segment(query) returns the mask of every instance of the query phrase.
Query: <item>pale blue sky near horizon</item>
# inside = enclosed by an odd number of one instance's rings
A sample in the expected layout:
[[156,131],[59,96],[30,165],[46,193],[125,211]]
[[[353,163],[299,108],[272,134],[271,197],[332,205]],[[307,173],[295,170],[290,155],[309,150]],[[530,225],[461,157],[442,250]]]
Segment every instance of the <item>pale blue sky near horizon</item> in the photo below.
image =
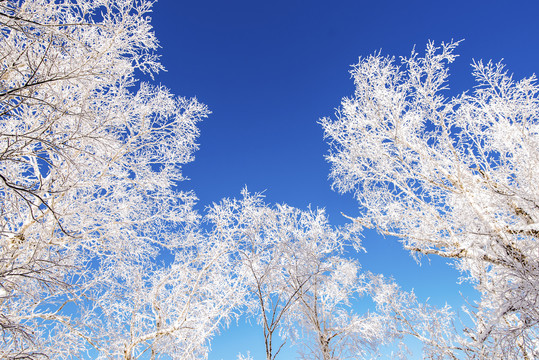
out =
[[[159,74],[155,79],[179,96],[196,97],[213,112],[201,125],[200,150],[196,152],[194,162],[183,166],[184,175],[191,179],[181,187],[194,190],[198,197],[200,210],[224,197],[238,197],[244,185],[252,192],[264,192],[267,203],[284,203],[304,209],[308,206],[325,208],[333,225],[341,225],[349,221],[340,214],[358,215],[357,205],[351,194],[341,195],[331,190],[331,183],[328,179],[329,165],[324,159],[328,150],[319,121],[321,117],[333,115],[342,97],[353,94],[354,89],[349,70],[358,59],[376,52],[396,57],[409,55],[413,47],[421,54],[428,40],[437,42],[465,39],[455,52],[461,56],[450,66],[449,97],[474,88],[470,64],[475,59],[503,61],[516,79],[529,76],[539,70],[539,2],[533,1],[365,1],[277,0],[273,1],[159,0],[150,15],[161,47],[158,52],[167,71]],[[442,306],[446,301],[458,311],[471,285],[458,285],[459,272],[439,258],[426,259],[419,266],[395,239],[379,237],[373,230],[364,233],[363,245],[368,252],[356,255],[366,270],[391,276],[406,290],[414,290],[421,300]],[[209,359],[230,359],[249,350],[255,359],[264,358],[262,331],[252,320],[252,327],[241,322],[214,339]],[[286,350],[278,359],[295,358],[294,350]]]

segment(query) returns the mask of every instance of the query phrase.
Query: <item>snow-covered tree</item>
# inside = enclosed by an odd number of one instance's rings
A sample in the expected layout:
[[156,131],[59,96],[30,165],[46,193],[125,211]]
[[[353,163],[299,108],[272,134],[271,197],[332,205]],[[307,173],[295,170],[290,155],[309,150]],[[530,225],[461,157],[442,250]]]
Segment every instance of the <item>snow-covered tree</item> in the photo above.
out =
[[539,356],[539,109],[538,87],[535,76],[518,81],[513,80],[501,64],[474,62],[472,66],[477,85],[474,91],[452,98],[443,95],[443,90],[447,88],[448,66],[455,58],[454,50],[458,43],[453,42],[437,47],[428,43],[425,56],[421,57],[415,52],[400,61],[377,54],[361,59],[351,72],[356,88],[354,95],[344,99],[335,117],[320,120],[332,149],[327,159],[332,165],[331,174],[334,187],[341,192],[353,192],[358,201],[361,215],[355,220],[362,225],[401,238],[405,248],[418,255],[436,255],[454,259],[460,270],[467,274],[481,295],[481,301],[468,310],[473,313],[476,328],[467,330],[468,340],[463,342],[462,351],[470,357],[489,358],[535,358]]
[[[191,192],[177,189],[182,178],[181,165],[192,160],[198,134],[197,122],[209,114],[207,108],[195,100],[174,97],[164,88],[136,82],[135,71],[151,74],[162,69],[154,52],[158,44],[147,16],[153,1],[139,0],[10,0],[0,2],[0,326],[0,358],[76,357],[90,349],[107,358],[116,357],[135,358],[146,350],[157,356],[163,351],[177,358],[186,358],[200,351],[221,317],[227,317],[230,306],[219,302],[229,297],[235,282],[221,279],[228,260],[219,244],[194,244],[187,235],[198,219],[192,208],[195,198]],[[159,266],[160,252],[178,254],[170,266]],[[192,325],[194,317],[208,319]],[[192,347],[182,353],[185,343]]]
[[[298,298],[298,292],[309,280],[313,273],[322,269],[303,269],[311,265],[309,260],[336,251],[341,245],[341,234],[330,226],[323,210],[304,211],[285,205],[270,206],[264,203],[260,194],[251,195],[244,188],[241,200],[225,199],[211,207],[206,218],[213,226],[213,230],[209,238],[230,244],[230,251],[237,254],[238,268],[241,268],[247,292],[246,296],[247,312],[254,315],[262,329],[267,360],[274,360],[287,340],[288,314]],[[293,274],[300,268],[305,277],[300,279]],[[283,339],[278,345],[277,334],[281,335]]]
[[[360,266],[357,260],[345,257],[340,254],[325,254],[313,253],[307,261],[303,260],[300,266],[295,266],[289,271],[291,279],[290,283],[291,291],[297,294],[298,300],[292,310],[294,341],[301,346],[301,358],[324,360],[351,359],[370,359],[380,357],[388,347],[392,347],[394,358],[407,358],[409,351],[407,344],[413,337],[422,343],[424,358],[443,357],[453,346],[455,338],[452,323],[452,314],[448,305],[440,309],[418,301],[413,293],[402,291],[395,282],[382,276],[360,271]],[[412,354],[415,358],[419,354]]]
[[[261,196],[257,194],[251,195],[244,189],[242,200],[226,199],[210,208],[207,219],[212,226],[211,235],[207,237],[217,243],[227,243],[231,252],[237,255],[238,278],[244,278],[247,314],[253,314],[262,328],[267,360],[274,360],[287,340],[291,340],[303,350],[304,359],[325,359],[366,358],[377,355],[382,346],[402,341],[409,334],[423,342],[427,354],[441,354],[446,348],[433,344],[452,344],[449,308],[438,309],[418,302],[413,294],[401,291],[393,281],[367,273],[362,273],[356,260],[346,258],[343,251],[350,238],[357,235],[352,228],[332,228],[323,210],[310,210],[304,211],[285,205],[270,206],[264,203]],[[357,303],[363,296],[367,306],[361,306]],[[281,335],[282,341],[278,342],[276,336]]]
[[[365,307],[358,302],[367,292],[367,282],[365,274],[359,272],[359,264],[355,261],[333,255],[329,257],[314,256],[313,260],[294,272],[291,286],[298,294],[298,301],[294,309],[294,319],[297,327],[293,333],[295,342],[299,344],[301,357],[307,359],[334,360],[332,359],[361,358],[378,353],[378,348],[385,343],[390,343],[398,337],[398,333],[392,331],[382,316],[374,311],[366,311],[369,307]],[[306,274],[310,275],[306,283],[301,288],[296,285]],[[357,308],[365,310],[364,314],[358,313]]]
[[230,244],[220,239],[209,239],[200,233],[193,232],[183,242],[182,248],[176,248],[173,262],[169,266],[156,268],[156,264],[137,265],[126,269],[129,273],[124,282],[110,281],[104,283],[94,296],[96,302],[102,315],[95,327],[106,329],[101,335],[98,343],[101,358],[106,359],[122,356],[126,359],[149,358],[196,359],[207,358],[209,351],[209,342],[225,323],[229,322],[237,309],[245,303],[245,286],[242,275],[238,270],[234,254],[230,250]]

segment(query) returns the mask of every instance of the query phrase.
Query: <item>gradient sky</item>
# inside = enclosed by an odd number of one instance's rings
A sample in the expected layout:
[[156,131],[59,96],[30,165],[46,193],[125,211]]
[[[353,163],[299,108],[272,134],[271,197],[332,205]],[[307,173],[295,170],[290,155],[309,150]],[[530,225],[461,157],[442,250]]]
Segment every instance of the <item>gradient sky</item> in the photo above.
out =
[[[162,47],[159,52],[166,71],[155,78],[179,96],[196,97],[208,106],[212,114],[201,126],[200,148],[194,162],[184,167],[184,174],[192,180],[182,185],[197,192],[200,209],[225,197],[238,197],[245,184],[252,193],[264,191],[268,203],[284,203],[304,209],[308,206],[326,208],[333,225],[344,224],[347,220],[340,215],[341,211],[351,216],[358,214],[356,204],[351,195],[340,195],[332,191],[328,178],[329,166],[323,159],[328,150],[318,119],[333,115],[343,96],[352,95],[354,87],[348,70],[361,57],[377,51],[394,56],[407,56],[415,45],[420,54],[429,40],[437,42],[465,39],[456,51],[460,56],[450,67],[450,96],[474,87],[470,65],[473,59],[503,61],[516,79],[532,75],[539,67],[539,1],[359,1],[277,0],[271,1],[159,0],[151,14],[156,33]],[[414,290],[420,299],[438,305],[448,303],[458,310],[463,303],[462,293],[473,298],[471,287],[457,284],[459,273],[437,257],[418,266],[395,239],[381,237],[366,231],[363,244],[368,253],[358,255],[364,269],[394,277],[404,290]],[[240,352],[250,351],[256,359],[264,358],[262,329],[241,323],[215,338],[210,359],[232,359]],[[280,359],[294,358],[291,350],[281,354]]]

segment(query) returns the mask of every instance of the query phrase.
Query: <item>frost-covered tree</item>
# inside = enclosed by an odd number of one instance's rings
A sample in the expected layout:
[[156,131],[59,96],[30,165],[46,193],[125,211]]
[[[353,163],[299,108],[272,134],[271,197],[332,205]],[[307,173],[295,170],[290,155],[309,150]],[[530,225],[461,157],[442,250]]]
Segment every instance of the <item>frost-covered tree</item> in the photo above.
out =
[[361,271],[358,261],[335,253],[330,256],[315,253],[300,266],[292,268],[290,285],[292,291],[297,293],[298,300],[292,310],[294,341],[300,345],[302,358],[324,360],[349,359],[369,359],[381,357],[385,348],[392,346],[394,358],[407,358],[409,351],[407,345],[414,337],[422,343],[424,358],[442,358],[453,345],[455,338],[451,322],[452,315],[448,306],[440,309],[418,301],[413,293],[402,291],[395,282],[383,276]]
[[[230,244],[229,250],[237,255],[237,265],[241,268],[247,293],[246,298],[247,312],[254,315],[262,329],[267,360],[274,360],[287,340],[286,332],[289,319],[288,314],[298,298],[298,289],[308,282],[313,273],[321,269],[309,269],[309,272],[304,271],[305,277],[300,279],[294,275],[295,269],[311,266],[308,259],[333,252],[341,246],[341,234],[330,226],[323,211],[304,211],[285,205],[267,206],[259,194],[252,195],[244,188],[241,200],[225,199],[211,207],[207,216],[208,221],[213,225],[213,230],[209,238]],[[276,335],[281,335],[283,339],[279,344]]]
[[124,269],[130,273],[125,282],[110,281],[105,283],[95,295],[96,302],[102,315],[95,324],[96,329],[106,329],[100,336],[98,344],[101,358],[106,359],[122,356],[126,359],[148,358],[197,359],[206,359],[209,352],[209,342],[215,333],[236,314],[236,310],[245,303],[245,285],[229,243],[220,239],[210,239],[199,233],[192,232],[182,243],[182,248],[176,248],[173,262],[167,267],[158,267],[154,264],[137,265]]
[[344,99],[335,117],[320,120],[332,149],[327,159],[331,164],[332,185],[340,192],[353,192],[358,201],[361,215],[355,220],[364,226],[401,238],[405,248],[418,255],[436,255],[454,259],[460,270],[467,274],[481,295],[481,300],[472,309],[475,328],[467,330],[468,339],[463,342],[462,351],[470,357],[487,358],[535,358],[539,356],[539,115],[538,87],[534,76],[515,82],[500,64],[474,62],[472,66],[477,85],[474,91],[452,98],[443,95],[448,77],[447,64],[455,59],[454,50],[458,43],[451,42],[438,47],[428,43],[425,56],[421,58],[416,52],[397,63],[395,59],[376,54],[360,60],[351,71],[356,90],[353,96]]
[[[208,238],[217,243],[226,242],[231,252],[237,256],[238,279],[244,278],[247,314],[253,314],[262,328],[267,360],[274,360],[287,340],[291,340],[305,350],[303,356],[308,359],[324,359],[367,358],[378,355],[381,346],[398,342],[408,335],[418,338],[425,346],[427,354],[441,354],[446,348],[434,344],[452,344],[449,308],[439,310],[418,302],[413,294],[401,291],[395,283],[380,276],[360,272],[357,261],[344,257],[343,248],[355,234],[353,229],[335,228],[330,226],[323,210],[310,210],[304,211],[285,205],[267,206],[259,194],[251,195],[244,189],[242,200],[226,199],[210,208],[207,218],[213,229]],[[357,301],[362,297],[374,306],[358,306]],[[275,335],[281,335],[282,341],[278,342]]]
[[[197,122],[208,114],[206,107],[195,100],[174,97],[166,89],[143,83],[137,85],[135,71],[151,74],[162,69],[155,54],[157,43],[147,16],[153,1],[139,0],[8,0],[0,2],[0,358],[76,357],[90,349],[105,357],[135,358],[147,350],[157,357],[162,351],[178,358],[189,358],[214,330],[219,319],[227,316],[230,306],[218,302],[229,297],[233,281],[219,280],[228,263],[219,244],[193,244],[186,235],[198,219],[191,208],[195,198],[191,192],[180,191],[177,186],[183,178],[180,165],[191,161],[198,134]],[[171,266],[158,266],[159,252],[178,254]],[[193,325],[193,316],[206,319]],[[182,353],[184,344],[191,344],[191,350]]]

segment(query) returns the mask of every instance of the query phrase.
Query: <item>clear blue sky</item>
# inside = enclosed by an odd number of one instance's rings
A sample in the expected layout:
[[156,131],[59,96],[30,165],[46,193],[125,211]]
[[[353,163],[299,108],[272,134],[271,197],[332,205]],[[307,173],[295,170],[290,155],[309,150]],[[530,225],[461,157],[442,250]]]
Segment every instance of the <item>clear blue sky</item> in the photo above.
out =
[[[224,197],[237,197],[244,184],[253,192],[266,191],[267,202],[284,202],[300,208],[324,206],[336,226],[346,221],[339,213],[358,214],[352,195],[340,195],[332,191],[328,179],[329,166],[324,159],[327,149],[318,119],[324,116],[332,116],[342,97],[353,93],[353,83],[347,71],[359,58],[380,50],[386,55],[408,56],[413,46],[422,51],[428,39],[436,42],[465,39],[456,52],[461,55],[451,67],[450,94],[456,94],[473,86],[469,63],[474,59],[503,61],[518,79],[539,70],[539,1],[377,1],[345,0],[323,1],[277,0],[271,1],[161,0],[154,6],[153,25],[162,47],[159,52],[167,71],[156,78],[178,95],[197,98],[208,106],[213,113],[201,126],[200,148],[194,162],[184,167],[184,174],[191,179],[185,186],[197,193],[200,209]],[[420,298],[438,304],[448,303],[457,308],[463,303],[458,291],[469,293],[466,287],[456,284],[459,274],[438,258],[418,266],[394,239],[383,239],[368,231],[363,242],[368,252],[358,256],[365,269],[393,276],[405,290],[414,289]],[[232,329],[216,339],[209,359],[234,358],[239,351],[250,351],[257,358],[263,358],[263,341],[260,329],[243,326]],[[280,359],[292,358],[293,353],[288,351]]]

